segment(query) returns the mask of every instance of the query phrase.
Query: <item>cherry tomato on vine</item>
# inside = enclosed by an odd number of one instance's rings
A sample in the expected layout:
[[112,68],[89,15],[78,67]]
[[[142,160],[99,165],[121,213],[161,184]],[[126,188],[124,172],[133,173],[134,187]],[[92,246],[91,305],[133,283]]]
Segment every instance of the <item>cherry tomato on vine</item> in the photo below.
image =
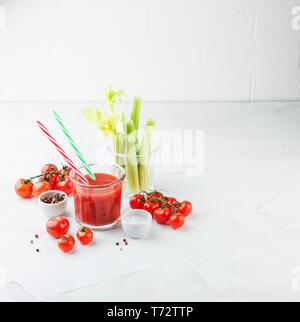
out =
[[70,168],[72,167],[64,166],[63,167],[59,172],[66,175],[67,176],[69,176],[72,169]]
[[178,207],[180,213],[186,217],[191,213],[193,208],[191,203],[188,201],[183,201],[183,203],[182,201]]
[[69,176],[66,176],[62,181],[58,181],[56,185],[56,190],[62,191],[68,195],[71,195],[69,194],[73,193],[73,184]]
[[57,169],[56,165],[52,164],[47,164],[43,166],[41,170],[41,174],[53,171],[56,172],[58,172],[58,167]]
[[178,205],[178,201],[174,198],[173,197],[169,197],[167,200],[167,202],[173,205],[174,206]]
[[159,201],[156,201],[152,203],[150,200],[146,202],[145,203],[143,207],[143,209],[147,211],[153,215],[155,210],[159,208],[160,208],[160,204]]
[[133,209],[143,209],[143,207],[146,201],[143,195],[141,194],[137,194],[133,196],[130,199],[130,207]]
[[[48,181],[51,185],[53,190],[55,188],[57,180],[59,177],[59,175],[58,174],[54,174],[50,176],[48,175],[44,175],[46,176],[40,179],[43,181]],[[43,166],[41,170],[41,174],[51,172],[58,172],[58,168],[53,164],[47,164]]]
[[42,182],[46,182],[50,183],[52,191],[53,190],[55,190],[57,181],[59,177],[59,176],[60,175],[54,174],[50,176],[45,175],[45,176],[40,178],[39,181]]
[[171,211],[169,207],[164,207],[166,208],[159,208],[154,211],[153,217],[159,224],[163,224],[167,223],[172,214]]
[[16,182],[16,183],[14,187],[16,194],[22,198],[27,199],[32,197],[33,189],[33,184],[30,180],[20,179]]
[[151,198],[152,195],[152,197],[161,198],[163,197],[163,194],[162,193],[158,191],[155,191],[150,193],[151,196],[148,195],[147,195],[146,199],[147,201],[152,199]]
[[44,192],[52,190],[52,187],[50,183],[46,181],[37,181],[33,186],[33,193],[35,197],[39,197]]
[[77,233],[77,238],[82,244],[86,245],[90,243],[93,239],[93,233],[90,229],[83,227],[82,229],[81,227]]
[[71,251],[74,248],[75,244],[75,240],[73,236],[69,235],[65,235],[61,237],[60,237],[58,241],[58,246],[63,252],[67,253]]
[[169,208],[171,211],[171,213],[174,209],[174,208],[167,204],[170,204],[174,206],[176,209],[178,204],[179,204],[177,200],[175,198],[171,197],[164,197],[163,200],[164,198],[165,202],[169,203],[164,205]]
[[183,226],[185,222],[185,217],[180,213],[178,213],[173,215],[169,218],[168,223],[172,228],[177,229]]
[[61,216],[57,216],[49,220],[48,221],[46,225],[46,229],[49,234],[53,237],[55,238],[59,238],[67,233],[69,229],[70,225],[69,220]]

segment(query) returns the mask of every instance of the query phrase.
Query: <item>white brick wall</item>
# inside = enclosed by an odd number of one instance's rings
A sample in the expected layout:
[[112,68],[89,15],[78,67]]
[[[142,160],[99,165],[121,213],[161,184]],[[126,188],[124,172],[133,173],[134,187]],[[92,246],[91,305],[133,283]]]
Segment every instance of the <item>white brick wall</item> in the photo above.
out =
[[30,0],[0,0],[0,6],[5,9],[6,25],[0,32],[0,101],[100,101],[103,88],[108,84],[124,88],[131,94],[139,93],[147,101],[220,100],[300,100],[300,31],[294,31],[291,27],[292,18],[291,11],[294,6],[300,5],[300,0]]

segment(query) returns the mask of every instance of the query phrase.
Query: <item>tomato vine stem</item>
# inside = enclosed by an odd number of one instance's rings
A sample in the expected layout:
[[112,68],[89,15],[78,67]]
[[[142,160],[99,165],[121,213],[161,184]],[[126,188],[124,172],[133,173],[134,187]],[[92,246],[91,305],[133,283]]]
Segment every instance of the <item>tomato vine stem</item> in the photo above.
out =
[[175,206],[163,199],[164,198],[166,197],[162,197],[162,198],[154,196],[149,193],[145,191],[143,191],[141,192],[151,197],[151,201],[152,199],[162,202],[162,204],[163,204],[165,208],[167,204],[169,206],[172,208],[172,213],[174,214],[180,211],[175,207]]
[[61,180],[62,180],[62,177],[63,179],[65,175],[59,172],[55,171],[49,171],[51,172],[47,172],[33,177],[31,177],[23,182],[26,184],[27,184],[31,181],[38,178],[42,177],[46,177],[47,175],[47,178],[51,178],[50,177],[55,174],[59,175]]

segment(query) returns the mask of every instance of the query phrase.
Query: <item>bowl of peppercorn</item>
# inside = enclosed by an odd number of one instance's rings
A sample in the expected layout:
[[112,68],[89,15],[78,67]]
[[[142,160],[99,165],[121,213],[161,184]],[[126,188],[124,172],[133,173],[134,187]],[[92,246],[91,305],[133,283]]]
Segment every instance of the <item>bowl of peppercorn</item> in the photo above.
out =
[[53,191],[48,191],[41,194],[39,198],[39,204],[42,210],[46,216],[50,219],[54,217],[62,215],[65,212],[67,204],[67,194],[61,191],[51,190]]

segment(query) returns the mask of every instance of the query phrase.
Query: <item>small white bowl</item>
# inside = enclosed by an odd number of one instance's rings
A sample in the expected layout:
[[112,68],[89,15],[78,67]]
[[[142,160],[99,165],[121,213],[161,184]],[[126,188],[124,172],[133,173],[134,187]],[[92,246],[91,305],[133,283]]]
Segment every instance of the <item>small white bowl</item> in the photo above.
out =
[[[39,197],[39,204],[41,209],[48,218],[50,219],[57,216],[61,216],[65,211],[66,209],[68,196],[63,192],[61,191],[52,190],[42,193]],[[42,198],[52,197],[58,193],[64,195],[65,199],[62,201],[56,204],[48,204],[42,201]]]
[[131,209],[123,214],[121,217],[121,224],[123,229],[128,236],[132,238],[139,239],[147,237],[148,234],[150,230],[152,223],[152,215],[148,212],[144,210],[136,209]]

